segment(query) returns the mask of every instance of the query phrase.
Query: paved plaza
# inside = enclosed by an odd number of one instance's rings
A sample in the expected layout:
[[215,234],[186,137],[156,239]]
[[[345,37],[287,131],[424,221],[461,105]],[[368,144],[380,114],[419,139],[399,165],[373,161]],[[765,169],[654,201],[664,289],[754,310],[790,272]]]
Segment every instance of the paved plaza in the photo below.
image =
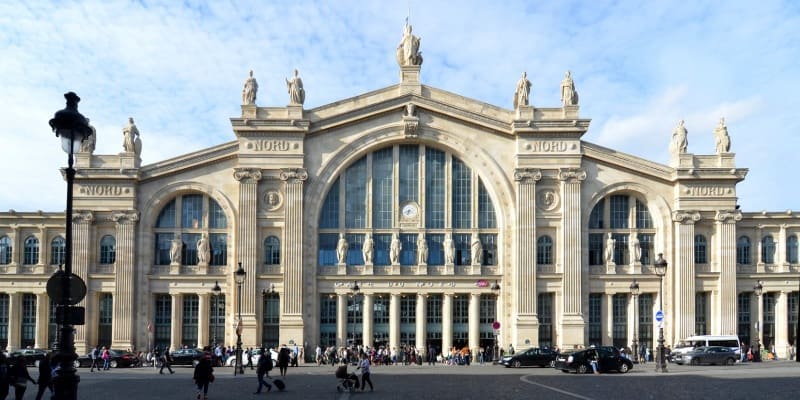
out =
[[[693,367],[670,364],[667,375],[653,372],[654,364],[638,365],[628,374],[578,375],[565,373],[549,368],[534,368],[511,369],[493,365],[453,366],[375,366],[372,375],[376,390],[349,394],[337,394],[333,367],[306,365],[289,369],[286,380],[287,391],[253,394],[257,384],[254,372],[248,369],[243,376],[233,376],[232,368],[216,368],[215,373],[217,379],[210,387],[209,400],[266,398],[311,400],[316,399],[403,399],[439,400],[448,399],[521,399],[540,398],[555,399],[750,399],[754,398],[795,399],[800,391],[800,363],[789,361],[738,364],[730,367],[718,366]],[[196,393],[191,379],[193,370],[188,367],[174,367],[175,374],[160,375],[151,368],[120,369],[91,373],[86,369],[80,369],[79,399],[194,399]],[[24,399],[34,399],[36,390],[30,386]],[[31,368],[34,378],[37,373]]]

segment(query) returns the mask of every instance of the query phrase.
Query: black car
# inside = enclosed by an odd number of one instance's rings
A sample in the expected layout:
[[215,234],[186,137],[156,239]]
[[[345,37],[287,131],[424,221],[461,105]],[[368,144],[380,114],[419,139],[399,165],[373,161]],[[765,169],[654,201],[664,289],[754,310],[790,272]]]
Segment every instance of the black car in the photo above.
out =
[[38,367],[40,361],[44,358],[48,356],[48,351],[41,349],[19,349],[8,354],[8,360],[14,360],[17,358],[24,358],[26,366],[33,366]]
[[[139,358],[133,353],[122,350],[114,349],[110,349],[109,352],[110,357],[109,364],[109,368],[135,367],[139,365]],[[92,361],[90,354],[80,356],[74,363],[75,368],[83,367],[91,367]],[[102,353],[98,351],[97,365],[102,368],[104,361],[101,357]]]
[[592,356],[596,353],[598,362],[598,371],[602,372],[617,371],[621,373],[625,373],[632,369],[633,365],[632,361],[627,358],[622,356],[618,349],[612,346],[600,346],[574,352],[570,354],[559,354],[555,363],[555,368],[567,372],[585,373],[593,371],[590,361]]
[[172,365],[185,365],[196,366],[204,355],[204,351],[197,349],[179,349],[171,352],[170,353],[172,360]]
[[532,347],[525,350],[517,352],[510,356],[503,357],[500,361],[500,364],[509,367],[513,367],[517,368],[525,366],[530,366],[551,367],[554,365],[557,353],[548,348],[542,348]]

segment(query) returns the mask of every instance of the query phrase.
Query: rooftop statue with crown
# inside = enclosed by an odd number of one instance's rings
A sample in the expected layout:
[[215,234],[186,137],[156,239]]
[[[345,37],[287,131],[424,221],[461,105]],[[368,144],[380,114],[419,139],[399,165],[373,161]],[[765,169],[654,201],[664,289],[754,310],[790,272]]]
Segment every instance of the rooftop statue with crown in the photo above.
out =
[[423,60],[421,53],[419,50],[420,44],[420,38],[412,34],[412,27],[406,18],[406,23],[404,28],[404,32],[396,51],[396,55],[397,61],[400,66],[419,66],[422,64]]

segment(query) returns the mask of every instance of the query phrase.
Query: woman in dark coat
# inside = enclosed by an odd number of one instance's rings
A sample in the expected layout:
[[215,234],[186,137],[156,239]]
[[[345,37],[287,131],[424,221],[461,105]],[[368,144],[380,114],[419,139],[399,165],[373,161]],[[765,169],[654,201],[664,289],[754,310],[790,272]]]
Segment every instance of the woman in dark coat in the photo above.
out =
[[46,389],[49,389],[52,394],[53,389],[52,382],[52,373],[51,368],[50,359],[49,355],[43,358],[39,363],[38,390],[36,397],[36,400],[41,400],[44,393]]
[[285,347],[280,349],[277,362],[279,369],[281,377],[285,377],[288,366],[290,357],[289,353],[289,349]]
[[15,400],[22,400],[27,387],[27,382],[29,381],[35,384],[37,383],[29,374],[23,357],[17,357],[14,361],[14,363],[9,373],[10,381],[15,386]]
[[197,386],[197,399],[200,400],[207,399],[209,384],[214,381],[213,368],[211,361],[210,353],[206,352],[200,360],[194,370],[193,378]]

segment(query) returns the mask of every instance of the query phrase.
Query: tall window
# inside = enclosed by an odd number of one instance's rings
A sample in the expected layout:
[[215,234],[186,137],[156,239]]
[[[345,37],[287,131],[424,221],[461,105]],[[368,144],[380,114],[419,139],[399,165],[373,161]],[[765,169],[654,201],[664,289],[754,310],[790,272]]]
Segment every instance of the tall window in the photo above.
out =
[[110,235],[106,235],[101,238],[100,244],[100,255],[99,260],[100,264],[113,264],[115,261],[116,251],[116,247],[115,238]]
[[612,195],[610,201],[610,227],[613,229],[623,229],[628,228],[630,211],[629,206],[628,196],[622,195]]
[[437,266],[444,265],[444,251],[443,247],[444,235],[442,234],[428,234],[426,238],[428,245],[429,252],[427,261],[428,265]]
[[348,296],[347,311],[347,323],[349,344],[360,344],[363,333],[362,325],[363,321],[363,295]]
[[748,236],[740,236],[737,241],[737,247],[736,260],[737,264],[747,265],[751,263],[751,242]]
[[452,222],[454,228],[471,228],[471,184],[472,182],[471,171],[464,163],[454,157],[452,160],[452,197],[453,201],[452,208]]
[[414,265],[418,264],[417,255],[417,245],[416,247],[417,234],[400,234],[399,237],[402,246],[399,259],[401,265]]
[[199,311],[199,297],[194,294],[183,294],[182,325],[181,327],[182,331],[182,342],[181,344],[190,348],[197,348],[199,344],[198,339]]
[[588,341],[590,345],[600,346],[602,343],[602,303],[603,293],[591,293],[589,296],[589,324]]
[[762,242],[761,257],[762,262],[766,264],[774,264],[775,248],[775,244],[774,240],[772,236],[769,235],[762,238]]
[[487,343],[494,338],[493,323],[497,320],[496,316],[497,298],[494,294],[481,294],[480,298],[479,323],[480,341]]
[[788,337],[790,345],[796,345],[796,339],[798,319],[798,308],[800,305],[800,292],[795,291],[788,294],[787,298],[788,302],[787,312],[788,312],[787,318],[788,322]]
[[22,307],[21,330],[21,348],[33,347],[35,343],[36,317],[37,302],[36,295],[31,293],[24,293],[22,296]]
[[613,321],[612,332],[612,341],[614,346],[618,348],[623,348],[628,345],[627,334],[627,325],[628,317],[627,319],[628,294],[615,294],[612,298],[612,309],[613,313],[612,317]]
[[605,247],[607,236],[610,232],[615,242],[613,260],[618,265],[626,265],[633,261],[629,245],[632,235],[637,235],[641,252],[640,262],[645,265],[651,265],[653,261],[655,229],[651,215],[645,201],[632,194],[613,194],[599,200],[590,213],[588,224],[588,264],[595,266],[605,264]]
[[25,239],[24,246],[24,265],[33,265],[38,264],[39,260],[39,240],[34,236],[30,236]]
[[482,265],[498,265],[497,234],[480,234],[479,237],[482,245],[483,253],[482,261]]
[[696,292],[695,307],[695,335],[705,335],[709,333],[708,320],[708,292]]
[[638,335],[639,343],[644,344],[648,347],[652,348],[651,344],[653,343],[653,311],[654,299],[652,293],[645,293],[638,296],[638,317],[639,321],[638,326],[639,330]]
[[644,265],[652,265],[654,260],[654,234],[650,233],[639,233],[638,237],[640,244],[641,254],[641,258],[639,261]]
[[496,228],[496,220],[495,211],[490,197],[482,181],[479,181],[478,204],[479,228],[483,229],[488,228]]
[[212,295],[209,307],[209,337],[212,345],[216,345],[219,342],[223,342],[225,338],[225,319],[226,299],[225,295],[221,293],[220,295]]
[[427,228],[440,229],[444,228],[445,202],[445,153],[441,151],[430,148],[426,148],[425,173],[426,173],[425,182],[425,200],[426,204],[425,211],[425,223]]
[[750,325],[751,319],[751,302],[752,292],[747,292],[745,293],[741,293],[737,295],[737,334],[742,342],[750,345],[751,343]]
[[419,147],[412,145],[401,145],[399,152],[400,171],[399,178],[399,203],[403,204],[407,202],[419,202]]
[[708,264],[707,253],[707,243],[705,235],[695,235],[694,240],[694,262],[697,264]]
[[12,255],[12,249],[13,249],[10,238],[7,236],[2,236],[0,239],[0,265],[6,265],[11,263]]
[[263,295],[262,346],[275,348],[279,345],[280,309],[280,299],[278,293],[271,293]]
[[465,233],[460,234],[453,234],[452,238],[454,243],[455,251],[455,265],[471,265],[471,234]]
[[468,296],[456,294],[453,300],[452,316],[453,326],[453,342],[456,347],[460,348],[467,345],[468,334],[469,310],[469,300]]
[[442,294],[430,294],[426,300],[426,307],[427,313],[426,318],[427,324],[426,339],[430,345],[438,342],[437,350],[441,351],[442,327]]
[[553,337],[554,293],[539,293],[537,297],[537,309],[539,321],[539,347],[553,347]]
[[56,319],[56,309],[58,305],[58,302],[51,298],[49,300],[50,305],[48,319],[48,349],[54,349],[54,344],[58,342],[59,332],[58,325]]
[[339,229],[339,199],[340,191],[339,187],[340,179],[337,178],[336,180],[329,190],[322,207],[322,215],[320,219],[319,227],[325,229]]
[[0,348],[7,348],[8,344],[9,314],[9,295],[5,293],[0,293]]
[[320,300],[320,347],[331,346],[337,345],[336,338],[337,310],[337,299],[335,294],[322,294]]
[[350,234],[346,235],[349,246],[349,250],[347,253],[347,265],[364,265],[365,261],[363,255],[363,243],[365,239],[363,234]]
[[173,240],[177,237],[181,239],[181,265],[198,265],[197,243],[204,233],[208,236],[211,256],[209,260],[209,265],[227,265],[227,219],[223,208],[213,199],[204,194],[190,193],[179,195],[170,201],[161,209],[154,229],[155,245],[155,265],[167,265],[171,264],[170,251]]
[[775,318],[776,316],[775,311],[776,299],[774,291],[769,293],[763,293],[762,297],[763,305],[763,337],[764,341],[763,346],[767,348],[775,343]]
[[393,223],[393,211],[395,208],[393,200],[393,152],[391,147],[374,152],[372,156],[372,176],[373,184],[372,193],[373,197],[372,202],[372,214],[373,218],[372,223],[375,228],[391,228]]
[[113,295],[110,293],[102,293],[99,297],[98,334],[98,344],[102,346],[110,347],[112,340],[113,305]]
[[171,296],[167,294],[156,295],[155,307],[154,344],[157,348],[163,349],[166,347],[170,346],[171,336]]
[[542,235],[537,240],[537,264],[542,265],[549,265],[553,264],[553,241],[550,236],[546,235]]
[[414,345],[416,341],[416,323],[417,317],[416,312],[417,296],[404,294],[401,296],[400,307],[400,345]]
[[265,239],[264,244],[264,263],[268,265],[279,265],[281,261],[280,258],[280,240],[275,236],[270,236]]
[[602,233],[589,233],[589,241],[588,245],[589,249],[589,265],[603,265],[604,263],[603,251],[604,247],[604,241]]
[[389,324],[390,320],[389,315],[389,297],[384,294],[379,294],[373,298],[373,345],[377,347],[384,345],[388,345],[389,337]]
[[786,244],[786,262],[793,264],[798,264],[798,239],[796,235],[792,235],[787,237]]
[[615,264],[620,265],[624,265],[629,264],[629,250],[628,241],[629,235],[625,233],[613,233],[612,236],[614,240],[614,252],[613,257]]
[[345,226],[348,228],[366,228],[367,193],[366,189],[367,185],[367,167],[366,156],[357,161],[347,169],[344,176],[345,186]]
[[58,236],[51,241],[51,250],[50,254],[51,258],[50,265],[60,265],[64,264],[65,251],[66,247],[64,237]]

